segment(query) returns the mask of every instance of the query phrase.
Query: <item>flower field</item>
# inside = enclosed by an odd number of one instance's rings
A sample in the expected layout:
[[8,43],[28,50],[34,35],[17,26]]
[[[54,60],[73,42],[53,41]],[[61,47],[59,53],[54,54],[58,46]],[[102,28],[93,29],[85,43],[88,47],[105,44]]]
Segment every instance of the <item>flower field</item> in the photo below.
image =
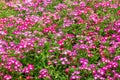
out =
[[0,2],[0,80],[120,80],[120,0],[4,0]]

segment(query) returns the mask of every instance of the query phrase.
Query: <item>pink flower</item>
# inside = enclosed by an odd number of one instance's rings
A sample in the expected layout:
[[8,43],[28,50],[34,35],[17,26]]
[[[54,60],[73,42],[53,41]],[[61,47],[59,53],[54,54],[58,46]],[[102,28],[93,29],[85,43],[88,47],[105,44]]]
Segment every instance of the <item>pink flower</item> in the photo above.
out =
[[34,65],[30,64],[29,63],[28,67],[30,70],[34,70]]
[[59,5],[55,6],[56,10],[61,10],[67,7],[66,6],[65,4],[57,4]]
[[74,75],[70,77],[70,80],[80,80],[80,76]]
[[26,80],[32,80],[34,78],[32,76],[28,76],[27,75]]
[[64,40],[65,42],[66,38],[64,38],[60,40],[59,39],[58,43],[60,46],[64,45]]
[[66,68],[65,71],[67,74],[69,72],[69,68]]
[[86,6],[85,2],[80,2],[80,7],[85,7]]
[[39,72],[40,76],[39,74],[38,78],[46,78],[44,77],[50,78],[49,73],[48,75],[48,70],[46,69],[41,69]]
[[113,7],[114,9],[118,8],[117,4],[112,4],[110,5],[112,9]]
[[94,21],[96,25],[100,20],[101,19],[99,19],[97,14],[91,14],[89,17],[89,19]]
[[97,71],[99,74],[104,75],[105,73],[106,72],[102,69],[98,69],[98,71]]
[[63,25],[64,28],[70,26],[74,23],[74,21],[66,19],[65,18]]
[[120,15],[120,10],[119,11],[118,9],[117,14]]
[[12,76],[7,74],[4,76],[4,79],[7,80],[11,80],[12,78]]

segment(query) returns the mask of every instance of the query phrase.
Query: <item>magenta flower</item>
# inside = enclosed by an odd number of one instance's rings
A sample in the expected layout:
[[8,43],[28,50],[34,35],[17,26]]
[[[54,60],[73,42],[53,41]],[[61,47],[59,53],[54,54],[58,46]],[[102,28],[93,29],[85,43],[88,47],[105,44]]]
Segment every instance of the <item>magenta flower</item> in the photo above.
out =
[[56,10],[61,10],[66,8],[67,6],[64,4],[59,4],[56,6],[55,7]]
[[41,69],[39,72],[40,76],[39,74],[38,78],[46,78],[44,77],[50,78],[49,73],[48,75],[48,70],[46,69]]
[[30,70],[34,70],[34,65],[30,64],[29,63],[28,67]]
[[12,76],[7,74],[5,76],[4,74],[4,79],[7,80],[11,80],[12,78]]
[[92,14],[88,17],[95,22],[99,21],[98,20],[98,15],[96,14]]
[[86,5],[86,3],[84,2],[80,2],[80,7],[85,7]]
[[106,72],[102,69],[98,69],[97,72],[102,75],[106,74],[104,73]]
[[65,19],[63,25],[64,28],[70,26],[74,23],[72,20],[69,20]]
[[80,76],[78,76],[74,75],[70,77],[70,80],[79,80],[80,78]]

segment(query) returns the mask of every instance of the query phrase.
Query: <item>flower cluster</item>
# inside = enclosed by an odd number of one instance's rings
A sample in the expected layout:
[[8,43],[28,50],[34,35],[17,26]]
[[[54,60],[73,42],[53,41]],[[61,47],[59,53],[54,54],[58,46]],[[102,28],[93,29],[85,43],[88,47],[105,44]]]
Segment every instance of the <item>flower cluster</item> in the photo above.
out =
[[[3,80],[13,80],[11,79],[30,80],[46,79],[53,80],[87,80],[91,79],[98,80],[116,80],[120,79],[120,72],[119,74],[120,66],[120,54],[119,56],[120,48],[120,8],[120,3],[115,0],[102,0],[98,1],[86,0],[32,0],[17,0],[15,1],[9,1],[5,4],[8,9],[15,11],[15,14],[8,17],[4,17],[2,18],[0,13],[0,79]],[[2,10],[1,7],[0,5],[0,10]]]
[[43,69],[39,71],[39,74],[38,78],[47,78],[45,77],[50,78],[49,73],[48,75],[48,70],[47,69]]

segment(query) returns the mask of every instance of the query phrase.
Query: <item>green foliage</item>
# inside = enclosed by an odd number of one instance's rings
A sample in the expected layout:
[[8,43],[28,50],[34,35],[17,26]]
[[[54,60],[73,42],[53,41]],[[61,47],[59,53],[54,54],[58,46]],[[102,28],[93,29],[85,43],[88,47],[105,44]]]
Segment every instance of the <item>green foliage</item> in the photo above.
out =
[[0,18],[7,17],[11,16],[11,15],[15,16],[19,13],[18,12],[11,8],[7,7],[8,8],[3,9],[4,5],[3,3],[0,3]]

